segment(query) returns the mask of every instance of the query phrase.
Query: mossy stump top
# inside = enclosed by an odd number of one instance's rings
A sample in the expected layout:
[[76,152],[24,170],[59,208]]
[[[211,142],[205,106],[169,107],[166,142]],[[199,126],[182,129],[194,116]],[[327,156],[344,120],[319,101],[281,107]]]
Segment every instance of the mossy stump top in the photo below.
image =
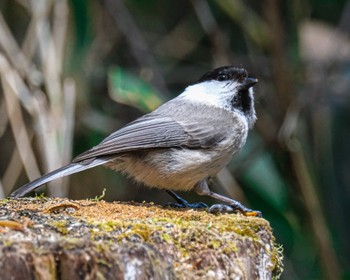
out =
[[176,279],[277,279],[282,271],[282,257],[279,248],[275,243],[269,223],[265,219],[232,214],[213,215],[205,211],[167,208],[147,203],[130,203],[83,200],[78,201],[54,198],[23,198],[0,201],[0,279]]

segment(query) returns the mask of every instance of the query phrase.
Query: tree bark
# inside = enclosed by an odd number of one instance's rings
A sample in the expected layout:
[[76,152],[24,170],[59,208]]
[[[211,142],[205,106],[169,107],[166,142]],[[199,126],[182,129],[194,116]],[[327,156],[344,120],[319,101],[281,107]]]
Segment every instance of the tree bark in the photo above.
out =
[[92,200],[76,201],[64,199],[40,198],[0,200],[0,279],[164,279],[278,279],[282,271],[282,256],[280,248],[275,242],[269,223],[265,219],[232,214],[217,215],[209,214],[205,211],[174,209],[147,204],[96,201]]

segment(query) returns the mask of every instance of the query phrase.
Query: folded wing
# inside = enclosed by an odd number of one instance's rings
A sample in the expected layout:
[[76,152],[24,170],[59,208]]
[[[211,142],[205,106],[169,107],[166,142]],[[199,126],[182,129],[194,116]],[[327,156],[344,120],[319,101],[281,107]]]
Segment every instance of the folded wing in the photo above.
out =
[[79,162],[93,158],[137,150],[141,150],[159,148],[177,147],[200,148],[201,144],[200,141],[196,140],[196,136],[191,134],[184,126],[175,121],[170,117],[166,117],[155,114],[149,114],[136,120],[107,137],[101,143],[89,150],[76,157],[72,162]]

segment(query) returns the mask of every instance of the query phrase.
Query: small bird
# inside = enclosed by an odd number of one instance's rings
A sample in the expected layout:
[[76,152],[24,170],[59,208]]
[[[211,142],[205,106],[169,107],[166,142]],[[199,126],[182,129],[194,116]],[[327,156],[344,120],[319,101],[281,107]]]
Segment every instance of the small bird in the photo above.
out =
[[177,200],[178,204],[184,207],[205,207],[205,204],[190,204],[177,195],[174,191],[188,191],[193,190],[200,195],[207,195],[226,204],[215,204],[209,208],[209,212],[238,212],[254,216],[261,216],[261,212],[252,210],[232,199],[213,192],[209,189],[208,180],[213,177],[230,162],[232,156],[240,150],[246,142],[248,130],[252,128],[256,120],[254,104],[253,87],[258,81],[255,77],[250,76],[245,69],[231,66],[224,66],[205,73],[197,82],[187,87],[182,94],[160,106],[155,110],[139,118],[113,133],[96,146],[79,155],[69,164],[28,183],[12,193],[10,197],[20,197],[50,181],[97,166],[101,165],[126,174],[146,186],[165,190]]

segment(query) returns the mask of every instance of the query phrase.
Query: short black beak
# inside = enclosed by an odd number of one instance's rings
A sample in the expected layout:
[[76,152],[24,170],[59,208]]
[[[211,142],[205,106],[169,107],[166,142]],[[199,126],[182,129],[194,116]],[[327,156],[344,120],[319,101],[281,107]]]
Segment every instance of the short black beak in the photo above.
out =
[[241,85],[241,88],[247,90],[252,87],[256,84],[258,83],[258,79],[253,77],[249,77],[245,78]]

